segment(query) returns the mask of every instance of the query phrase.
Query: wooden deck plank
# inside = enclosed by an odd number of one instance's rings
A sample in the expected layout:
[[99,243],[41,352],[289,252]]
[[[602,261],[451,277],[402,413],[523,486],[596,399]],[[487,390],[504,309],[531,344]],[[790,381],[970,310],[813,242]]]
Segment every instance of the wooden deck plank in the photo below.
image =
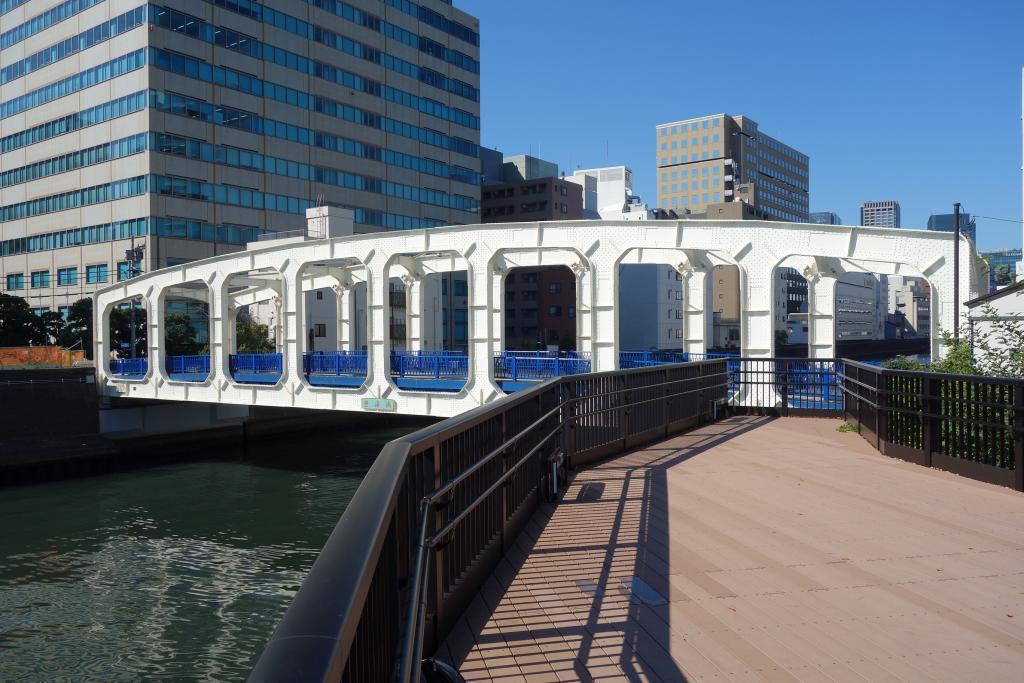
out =
[[440,653],[450,655],[468,680],[539,681],[608,680],[667,681],[700,680],[849,681],[951,679],[1019,681],[1024,665],[1024,494],[884,457],[856,434],[836,432],[837,420],[798,418],[773,419],[745,417],[722,421],[626,454],[577,473],[559,503],[538,512],[499,571],[492,576]]

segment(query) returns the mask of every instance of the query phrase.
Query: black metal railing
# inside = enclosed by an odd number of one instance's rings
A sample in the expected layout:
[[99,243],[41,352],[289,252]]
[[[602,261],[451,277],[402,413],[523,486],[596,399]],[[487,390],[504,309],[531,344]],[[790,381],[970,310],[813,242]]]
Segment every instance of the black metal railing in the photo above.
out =
[[1024,379],[998,378],[890,370],[847,360],[844,365],[845,416],[882,453],[926,466],[939,468],[978,480],[1024,490]]
[[845,417],[883,453],[1024,491],[1024,380],[972,377],[888,370],[853,361],[830,359],[729,358],[556,378],[389,443],[370,469],[252,672],[251,680],[345,681],[418,680],[421,656],[441,642],[546,494],[555,492],[566,471],[712,419],[721,411]]
[[353,681],[418,680],[421,654],[434,652],[545,496],[555,493],[566,470],[710,420],[727,396],[728,379],[725,359],[556,378],[389,443],[370,469],[252,672],[250,680]]

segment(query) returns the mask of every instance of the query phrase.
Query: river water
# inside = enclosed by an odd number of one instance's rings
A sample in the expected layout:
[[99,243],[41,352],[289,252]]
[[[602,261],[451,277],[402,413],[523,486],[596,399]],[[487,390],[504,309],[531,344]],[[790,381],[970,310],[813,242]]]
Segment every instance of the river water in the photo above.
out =
[[219,459],[214,451],[204,460],[10,489],[0,489],[0,681],[86,681],[188,680],[231,681],[243,679],[279,620],[323,544],[384,442],[414,430],[412,426],[326,434],[264,444],[250,451],[245,460]]

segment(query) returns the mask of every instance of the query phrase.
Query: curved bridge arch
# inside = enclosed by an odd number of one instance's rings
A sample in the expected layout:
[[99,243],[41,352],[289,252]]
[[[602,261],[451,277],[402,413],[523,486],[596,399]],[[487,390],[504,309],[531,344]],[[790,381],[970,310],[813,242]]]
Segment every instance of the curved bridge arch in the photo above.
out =
[[[139,296],[154,311],[163,288],[200,280],[209,286],[211,374],[207,384],[186,386],[161,380],[153,372],[139,380],[114,376],[105,361],[97,363],[98,381],[104,394],[147,398],[346,410],[386,409],[404,413],[443,416],[454,415],[504,395],[494,378],[492,358],[503,349],[502,289],[505,269],[516,266],[565,265],[572,268],[577,280],[577,326],[580,349],[592,352],[593,370],[615,369],[618,364],[617,268],[621,264],[678,254],[675,266],[683,273],[685,349],[693,352],[705,350],[710,314],[708,272],[716,265],[736,265],[740,271],[743,356],[770,357],[774,350],[772,272],[787,259],[802,259],[815,277],[829,277],[832,267],[921,275],[933,285],[932,356],[942,355],[935,329],[953,327],[953,234],[937,232],[755,221],[571,221],[565,222],[472,225],[365,234],[310,241],[283,240],[251,244],[248,250],[155,271],[96,292],[95,357],[105,360],[111,352],[107,324],[111,307],[122,299]],[[388,275],[397,266],[413,274],[417,269],[450,270],[466,268],[468,289],[468,377],[461,391],[445,392],[401,389],[388,380]],[[305,334],[302,292],[315,284],[329,284],[342,290],[364,281],[367,299],[367,377],[362,386],[333,389],[310,386],[303,376],[302,356]],[[233,344],[233,313],[241,302],[257,295],[260,277],[237,292],[231,289],[231,276],[263,271],[279,273],[279,300],[283,366],[279,383],[271,385],[243,384],[232,379],[228,360]],[[973,245],[964,237],[961,247],[960,290],[964,301],[980,292]],[[826,336],[815,339],[815,356],[834,355],[834,340]],[[319,264],[349,264],[332,273],[309,270]],[[825,304],[828,288],[823,286],[818,304]]]

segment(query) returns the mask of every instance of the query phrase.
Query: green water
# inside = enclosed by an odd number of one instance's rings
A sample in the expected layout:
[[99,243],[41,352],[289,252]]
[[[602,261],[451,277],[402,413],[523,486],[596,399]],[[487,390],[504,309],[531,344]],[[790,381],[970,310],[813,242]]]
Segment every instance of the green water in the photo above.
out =
[[0,681],[87,681],[187,680],[232,681],[244,678],[383,443],[413,429],[396,428],[364,432],[331,433],[269,443],[250,450],[247,460],[207,460],[18,488],[0,489]]

